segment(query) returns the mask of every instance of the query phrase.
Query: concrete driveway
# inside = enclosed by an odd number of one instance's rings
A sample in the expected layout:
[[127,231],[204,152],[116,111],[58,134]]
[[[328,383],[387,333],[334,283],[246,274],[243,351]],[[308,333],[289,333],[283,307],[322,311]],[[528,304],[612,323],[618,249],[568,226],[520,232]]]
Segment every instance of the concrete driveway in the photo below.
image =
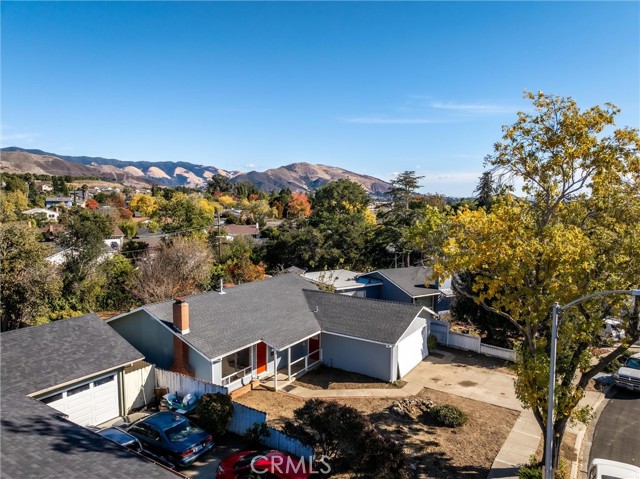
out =
[[435,354],[430,355],[403,378],[410,384],[420,384],[421,386],[507,408],[520,411],[522,407],[514,392],[514,376],[499,369],[466,364],[469,362],[463,360],[466,352],[455,353],[437,350]]
[[205,479],[214,479],[216,476],[216,469],[221,460],[234,453],[248,449],[242,438],[234,434],[228,433],[217,442],[213,450],[208,454],[194,463],[189,468],[180,470],[178,472],[190,478]]

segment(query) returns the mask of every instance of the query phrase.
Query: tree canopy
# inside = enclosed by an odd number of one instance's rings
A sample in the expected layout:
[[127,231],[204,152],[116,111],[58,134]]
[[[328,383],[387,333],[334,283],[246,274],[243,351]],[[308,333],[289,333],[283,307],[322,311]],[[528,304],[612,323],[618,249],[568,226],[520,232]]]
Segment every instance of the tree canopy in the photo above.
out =
[[[638,288],[640,275],[640,168],[638,131],[622,127],[606,134],[619,111],[612,103],[581,111],[573,99],[551,95],[526,93],[533,104],[534,113],[519,113],[515,124],[503,127],[503,137],[486,161],[506,180],[521,182],[526,200],[505,194],[493,204],[491,211],[462,209],[453,217],[449,237],[444,246],[444,257],[436,268],[442,276],[464,270],[473,276],[472,296],[477,303],[509,322],[522,337],[517,364],[516,394],[524,406],[532,410],[541,428],[545,431],[548,388],[551,306],[556,301],[563,304],[597,291]],[[572,417],[585,417],[577,407],[588,381],[640,337],[638,328],[640,301],[629,302],[627,297],[614,296],[584,303],[563,313],[559,329],[557,381],[553,424],[556,441],[552,459],[557,467],[559,447],[568,422]],[[592,363],[594,346],[606,315],[614,315],[624,320],[628,338],[610,354]]]

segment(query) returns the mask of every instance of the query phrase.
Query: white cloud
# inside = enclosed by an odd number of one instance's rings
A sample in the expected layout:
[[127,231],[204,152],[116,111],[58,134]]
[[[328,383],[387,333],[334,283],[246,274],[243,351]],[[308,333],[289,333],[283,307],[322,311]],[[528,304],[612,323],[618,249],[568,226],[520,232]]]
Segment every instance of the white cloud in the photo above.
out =
[[399,118],[377,117],[356,117],[354,118],[344,118],[343,121],[356,124],[399,124],[397,125],[406,124],[435,124],[446,123],[445,121],[425,118]]
[[430,108],[441,110],[486,114],[507,113],[511,113],[517,111],[517,108],[502,105],[494,104],[470,103],[440,102],[434,102],[430,104]]
[[4,134],[4,133],[0,135],[0,143],[16,142],[16,141],[20,142],[33,143],[39,135],[34,133],[22,133]]
[[245,167],[250,168],[256,168],[257,166],[258,165],[251,163],[249,163],[245,165]]

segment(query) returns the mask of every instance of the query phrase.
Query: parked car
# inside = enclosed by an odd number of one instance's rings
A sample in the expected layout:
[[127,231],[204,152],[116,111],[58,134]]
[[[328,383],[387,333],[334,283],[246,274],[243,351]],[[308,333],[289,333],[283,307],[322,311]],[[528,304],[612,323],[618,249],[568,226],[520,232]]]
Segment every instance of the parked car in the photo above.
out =
[[276,450],[270,450],[268,451],[247,451],[236,453],[222,460],[218,466],[216,474],[216,479],[309,479],[311,472],[311,466],[304,459],[298,458]]
[[142,444],[136,437],[120,428],[116,427],[111,427],[103,429],[91,428],[95,432],[109,440],[134,452],[142,455],[169,468],[174,469],[175,465],[143,448]]
[[629,357],[623,365],[614,375],[614,379],[617,386],[625,388],[634,391],[640,391],[640,352]]
[[190,465],[203,455],[211,451],[214,445],[213,437],[183,416],[174,412],[162,411],[141,419],[130,426],[127,432],[139,439],[145,449],[179,467],[186,467]]
[[589,471],[588,479],[640,479],[640,467],[620,462],[597,458],[592,460],[592,461]]

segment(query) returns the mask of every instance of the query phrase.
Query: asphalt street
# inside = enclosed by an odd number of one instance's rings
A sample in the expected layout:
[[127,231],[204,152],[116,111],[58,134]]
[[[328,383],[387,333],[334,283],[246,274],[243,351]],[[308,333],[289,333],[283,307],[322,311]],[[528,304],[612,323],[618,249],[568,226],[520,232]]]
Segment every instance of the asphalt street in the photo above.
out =
[[613,460],[635,465],[640,467],[640,393],[617,388],[615,395],[605,406],[596,425],[590,453],[590,461],[595,458],[601,458]]

